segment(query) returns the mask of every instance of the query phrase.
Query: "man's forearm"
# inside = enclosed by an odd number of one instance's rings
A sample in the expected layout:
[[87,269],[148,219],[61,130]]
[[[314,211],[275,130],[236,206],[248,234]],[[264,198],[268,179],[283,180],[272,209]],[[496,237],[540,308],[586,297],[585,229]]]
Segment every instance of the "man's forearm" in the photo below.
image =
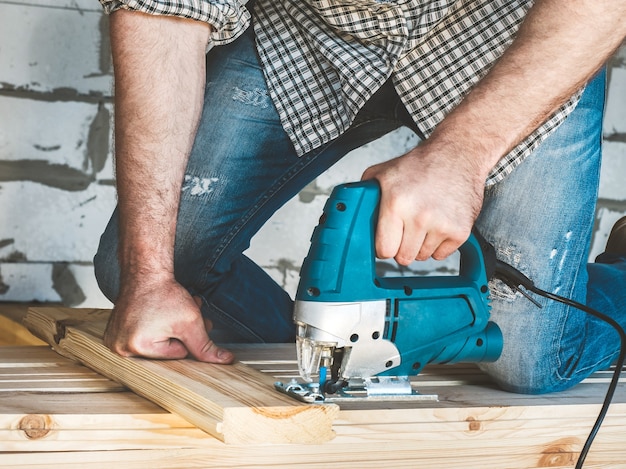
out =
[[486,76],[454,111],[447,117],[433,134],[432,143],[462,144],[467,157],[480,158],[477,168],[485,178],[497,161],[534,130],[586,83],[619,46],[626,34],[626,0],[538,0],[531,9],[514,42]]
[[202,108],[205,79],[205,50],[210,31],[208,24],[193,21],[120,10],[111,15],[110,27],[115,79],[115,139],[116,173],[120,222],[120,241],[119,254],[122,271],[122,283],[140,273],[144,276],[160,277],[173,275],[173,249],[181,185],[187,160],[194,138]]

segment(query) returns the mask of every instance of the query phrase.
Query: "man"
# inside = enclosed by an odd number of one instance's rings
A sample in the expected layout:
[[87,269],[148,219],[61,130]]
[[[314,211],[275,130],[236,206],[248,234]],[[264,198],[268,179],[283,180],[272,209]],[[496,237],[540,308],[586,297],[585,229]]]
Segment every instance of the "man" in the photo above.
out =
[[[625,227],[617,229],[611,241],[617,251],[585,270],[598,185],[604,88],[602,66],[626,36],[626,0],[508,2],[504,1],[260,0],[243,7],[236,1],[164,1],[100,0],[111,15],[111,40],[115,74],[115,129],[118,206],[102,238],[94,266],[102,289],[115,304],[104,342],[117,354],[164,358],[194,357],[207,362],[229,363],[234,356],[208,338],[213,325],[227,333],[223,340],[293,341],[292,300],[260,268],[242,254],[254,234],[281,205],[350,150],[405,124],[424,138],[422,143],[404,155],[365,170],[363,179],[377,179],[381,187],[380,213],[376,233],[376,254],[405,265],[414,260],[446,258],[466,240],[474,224],[496,248],[500,258],[524,272],[542,288],[588,303],[626,325],[625,295],[626,266]],[[617,334],[609,327],[573,309],[545,300],[541,309],[499,283],[492,284],[493,318],[503,330],[505,346],[500,360],[484,367],[502,387],[513,391],[535,393],[565,389],[616,358],[619,346]],[[205,48],[210,41],[215,44],[205,59]]]

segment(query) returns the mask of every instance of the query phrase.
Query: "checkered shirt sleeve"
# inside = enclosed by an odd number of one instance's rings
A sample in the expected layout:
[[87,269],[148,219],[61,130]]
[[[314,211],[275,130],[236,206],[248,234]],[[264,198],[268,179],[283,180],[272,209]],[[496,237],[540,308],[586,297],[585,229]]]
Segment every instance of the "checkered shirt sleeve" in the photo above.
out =
[[246,0],[124,0],[99,0],[104,9],[105,13],[109,14],[119,9],[127,9],[150,14],[182,17],[205,22],[213,26],[214,30],[210,39],[211,43],[216,45],[229,43],[235,39],[250,25],[250,15],[244,6]]

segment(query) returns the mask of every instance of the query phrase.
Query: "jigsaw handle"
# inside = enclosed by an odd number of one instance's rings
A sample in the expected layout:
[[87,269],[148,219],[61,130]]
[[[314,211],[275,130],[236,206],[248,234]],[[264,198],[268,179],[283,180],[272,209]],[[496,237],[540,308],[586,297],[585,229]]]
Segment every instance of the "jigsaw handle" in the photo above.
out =
[[380,196],[380,189],[377,181],[369,180],[340,185],[335,188],[327,201],[319,223],[313,233],[309,252],[303,263],[297,297],[317,301],[360,301],[380,298],[380,289],[400,290],[414,287],[427,289],[431,286],[443,287],[461,283],[477,284],[486,290],[487,280],[481,245],[473,234],[459,249],[460,254],[459,275],[439,277],[415,277],[377,278],[375,270],[375,234]]

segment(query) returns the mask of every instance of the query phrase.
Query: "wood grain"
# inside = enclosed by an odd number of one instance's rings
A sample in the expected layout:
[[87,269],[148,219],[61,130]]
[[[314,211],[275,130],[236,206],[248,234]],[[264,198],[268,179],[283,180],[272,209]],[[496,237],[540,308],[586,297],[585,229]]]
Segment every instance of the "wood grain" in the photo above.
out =
[[[460,364],[429,366],[413,383],[423,391],[439,393],[439,401],[416,403],[378,403],[342,405],[332,425],[336,438],[319,444],[246,442],[230,444],[209,435],[174,413],[170,413],[130,391],[63,393],[6,392],[0,395],[0,465],[11,467],[88,467],[161,468],[368,468],[485,469],[572,468],[596,418],[606,391],[610,371],[597,373],[569,391],[539,396],[512,394],[497,389],[475,365]],[[626,468],[626,386],[620,384],[606,418],[586,460],[585,469],[622,469]],[[238,366],[263,374],[271,381],[278,376],[288,377],[296,374],[294,344],[278,345],[239,345],[231,347],[239,359]],[[188,373],[189,392],[197,392],[194,383],[219,376],[200,364],[168,362],[163,374]],[[20,362],[13,354],[3,354],[0,347],[0,361]],[[222,390],[233,385],[230,394],[238,391],[238,383],[232,380]],[[246,403],[254,406],[261,397],[253,394]],[[220,397],[219,404],[228,406],[231,396]],[[33,353],[32,363],[47,361]],[[80,366],[58,357],[59,364]]]
[[336,406],[310,406],[299,403],[275,391],[272,378],[239,362],[228,366],[203,363],[192,360],[151,360],[139,358],[125,358],[111,352],[101,341],[109,311],[103,310],[72,310],[65,308],[31,308],[23,321],[31,332],[52,345],[59,353],[77,360],[98,372],[124,385],[168,410],[178,414],[213,436],[229,444],[280,443],[320,443],[333,438],[332,422],[340,409]]

